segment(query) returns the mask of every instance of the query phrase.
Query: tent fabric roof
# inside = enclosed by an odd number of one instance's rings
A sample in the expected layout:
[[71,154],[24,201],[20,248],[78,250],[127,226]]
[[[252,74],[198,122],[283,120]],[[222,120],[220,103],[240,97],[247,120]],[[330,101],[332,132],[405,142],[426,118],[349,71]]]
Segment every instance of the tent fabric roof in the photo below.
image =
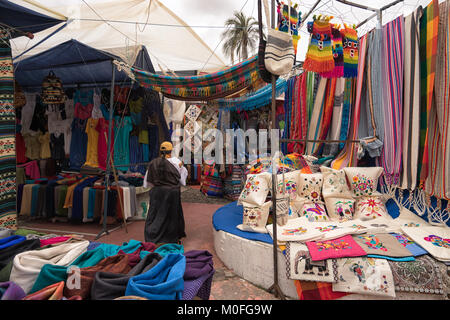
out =
[[[10,27],[17,29],[25,33],[36,33],[59,24],[64,21],[59,19],[53,18],[35,11],[29,9],[13,3],[9,1],[5,0],[0,0],[0,23],[5,24]],[[13,32],[12,35],[13,38],[18,37],[23,35],[18,32]]]
[[[45,51],[15,63],[15,75],[17,80],[21,86],[26,87],[40,86],[44,77],[52,70],[61,80],[63,85],[72,84],[92,84],[109,83],[112,78],[112,59],[121,60],[120,58],[107,52],[93,48],[76,40],[72,39]],[[145,48],[141,48],[135,61],[135,66],[154,72],[153,66]],[[117,83],[129,82],[130,80],[124,71],[115,70],[115,78]]]

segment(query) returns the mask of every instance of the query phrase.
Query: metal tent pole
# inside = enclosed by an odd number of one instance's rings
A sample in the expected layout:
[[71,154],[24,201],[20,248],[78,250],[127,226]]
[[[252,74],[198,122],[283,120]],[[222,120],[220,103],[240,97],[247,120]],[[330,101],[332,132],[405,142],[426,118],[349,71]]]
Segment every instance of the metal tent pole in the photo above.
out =
[[[272,220],[273,228],[273,254],[274,276],[274,282],[272,286],[268,289],[269,292],[273,292],[275,296],[285,301],[285,297],[279,286],[278,279],[278,255],[277,232],[277,215],[276,211],[277,177],[277,173],[274,169],[276,165],[272,164],[272,212],[273,222]],[[275,123],[276,121],[276,82],[275,77],[272,73],[271,79],[272,89],[271,112],[271,130],[276,129]],[[275,26],[275,0],[271,0],[271,26],[274,30]],[[274,157],[276,150],[271,150],[272,156],[272,161],[274,161]],[[271,134],[271,139],[275,138],[275,134]],[[276,139],[280,138],[277,134]]]
[[107,153],[107,161],[105,175],[105,189],[104,206],[103,223],[103,227],[101,232],[97,235],[96,240],[101,237],[104,233],[109,234],[109,231],[107,229],[107,224],[106,224],[108,208],[108,196],[109,182],[111,167],[110,163],[111,153],[110,151],[111,147],[111,142],[112,130],[113,122],[112,124],[114,106],[113,102],[114,96],[115,74],[115,66],[111,60],[112,68],[112,76],[110,94],[109,122],[108,130]]

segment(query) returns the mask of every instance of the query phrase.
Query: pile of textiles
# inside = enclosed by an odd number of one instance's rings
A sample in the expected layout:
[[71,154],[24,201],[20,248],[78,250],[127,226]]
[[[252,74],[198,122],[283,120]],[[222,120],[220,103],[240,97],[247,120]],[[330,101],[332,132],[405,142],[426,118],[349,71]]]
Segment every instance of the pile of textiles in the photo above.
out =
[[134,296],[140,299],[163,300],[188,300],[198,298],[208,300],[210,296],[211,283],[214,272],[212,256],[208,251],[196,250],[185,252],[183,246],[169,243],[158,246],[152,243],[134,240],[118,245],[86,241],[82,237],[71,235],[47,235],[20,228],[12,235],[0,238],[0,300],[107,300],[120,299],[126,296]]
[[[21,217],[38,217],[48,219],[70,220],[72,222],[89,222],[101,220],[104,214],[104,199],[106,192],[104,182],[104,177],[96,176],[87,176],[80,174],[67,174],[63,173],[51,179],[26,180],[24,184],[18,184],[17,201],[17,211]],[[138,216],[141,211],[141,206],[138,201],[138,194],[143,182],[142,176],[132,173],[119,176],[119,185],[113,182],[108,192],[108,205],[107,216],[114,220],[126,219]],[[122,200],[119,199],[119,192]]]
[[224,180],[224,186],[223,190],[224,192],[224,198],[234,201],[238,199],[241,192],[244,181],[244,174],[243,169],[241,165],[229,165],[226,170],[227,172],[227,176]]

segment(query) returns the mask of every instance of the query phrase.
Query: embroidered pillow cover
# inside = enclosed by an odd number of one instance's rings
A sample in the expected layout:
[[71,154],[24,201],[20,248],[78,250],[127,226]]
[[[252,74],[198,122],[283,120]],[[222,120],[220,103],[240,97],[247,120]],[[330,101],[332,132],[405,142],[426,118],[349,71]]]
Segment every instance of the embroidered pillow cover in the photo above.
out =
[[450,228],[446,227],[434,226],[430,226],[426,227],[402,227],[402,231],[407,235],[436,259],[445,262],[450,262]]
[[261,173],[259,174],[250,174],[247,176],[247,180],[238,200],[238,204],[244,204],[260,206],[264,204],[270,189],[271,181],[271,173]]
[[320,169],[323,176],[323,184],[322,193],[324,198],[329,197],[352,198],[352,195],[349,187],[348,186],[347,181],[346,174],[344,170],[337,170],[323,166]]
[[293,279],[306,281],[335,282],[337,281],[336,263],[336,259],[330,259],[319,261],[312,261],[308,249],[304,244],[297,242],[286,242],[286,270],[288,279]]
[[339,280],[335,283],[332,284],[333,291],[346,292],[371,295],[391,297],[395,297],[395,289],[393,277],[389,263],[384,259],[378,259],[372,258],[361,257],[357,258],[337,259],[337,271],[339,275]]
[[249,206],[244,204],[243,209],[243,223],[237,226],[237,228],[243,231],[255,232],[260,233],[267,233],[266,226],[269,214],[270,207],[271,207],[273,202],[269,201],[260,206]]
[[388,259],[391,257],[411,257],[412,253],[399,243],[397,239],[391,235],[384,233],[379,234],[368,234],[354,235],[353,238],[363,249],[369,255],[373,255],[382,256]]
[[379,218],[379,217],[390,218],[390,216],[387,211],[386,207],[381,197],[382,196],[370,196],[366,197],[361,197],[356,200],[355,218],[358,218],[364,221]]
[[310,222],[314,222],[329,221],[329,218],[326,212],[325,207],[322,203],[320,203],[308,202],[304,204],[301,212],[301,216],[305,216]]
[[[294,241],[301,242],[318,239],[322,238],[322,233],[320,232],[312,226],[308,222],[303,216],[299,218],[291,219],[283,226],[277,226],[277,241],[281,241],[283,242],[290,241]],[[273,237],[273,224],[265,226],[270,235]]]
[[380,195],[377,189],[378,184],[378,180],[381,175],[384,169],[380,167],[348,167],[343,169],[345,171],[347,178],[349,182],[352,193],[355,198],[366,196],[376,195]]
[[401,233],[391,233],[392,236],[396,238],[399,243],[409,251],[410,251],[413,256],[416,257],[427,254],[427,251],[425,250],[416,243],[408,236]]
[[366,252],[356,243],[350,235],[345,236],[331,240],[323,240],[311,241],[305,242],[308,248],[311,256],[312,261],[325,260],[325,259],[336,258],[352,257],[367,256]]
[[355,207],[355,200],[351,199],[335,197],[325,197],[325,203],[328,214],[331,220],[336,221],[342,222],[352,220],[354,216]]
[[299,196],[309,202],[313,202],[315,203],[322,202],[322,196],[321,194],[323,182],[323,178],[322,173],[316,173],[312,174],[300,174],[299,185],[298,190]]
[[[298,186],[300,174],[300,170],[296,170],[290,172],[284,173],[284,182],[283,179],[283,174],[278,174],[277,177],[277,198],[279,198],[283,196],[284,195],[288,195],[291,201],[293,201],[297,200],[298,196]],[[283,188],[283,184],[284,186],[284,191]]]

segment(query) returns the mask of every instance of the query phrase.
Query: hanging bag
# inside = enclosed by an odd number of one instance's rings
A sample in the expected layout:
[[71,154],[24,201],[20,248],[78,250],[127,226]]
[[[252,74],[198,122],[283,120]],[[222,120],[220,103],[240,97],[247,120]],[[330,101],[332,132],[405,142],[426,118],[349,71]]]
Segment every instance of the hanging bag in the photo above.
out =
[[65,94],[62,85],[61,80],[55,75],[53,71],[50,71],[48,75],[44,79],[42,83],[42,102],[47,105],[52,104],[61,104],[65,102]]
[[[258,60],[258,68],[260,76],[266,83],[271,83],[272,74],[266,69],[265,62],[265,56],[266,42],[263,37],[262,14],[262,8],[261,1],[263,0],[258,0],[258,15],[259,37]],[[276,75],[275,80],[279,79]]]
[[[284,75],[291,71],[295,61],[295,51],[293,45],[293,40],[290,32],[286,33],[269,27],[269,17],[268,0],[264,0],[264,4],[268,29],[268,36],[265,51],[265,68],[271,73],[275,75]],[[290,15],[290,0],[289,2],[289,17]],[[288,30],[290,31],[290,20]]]

